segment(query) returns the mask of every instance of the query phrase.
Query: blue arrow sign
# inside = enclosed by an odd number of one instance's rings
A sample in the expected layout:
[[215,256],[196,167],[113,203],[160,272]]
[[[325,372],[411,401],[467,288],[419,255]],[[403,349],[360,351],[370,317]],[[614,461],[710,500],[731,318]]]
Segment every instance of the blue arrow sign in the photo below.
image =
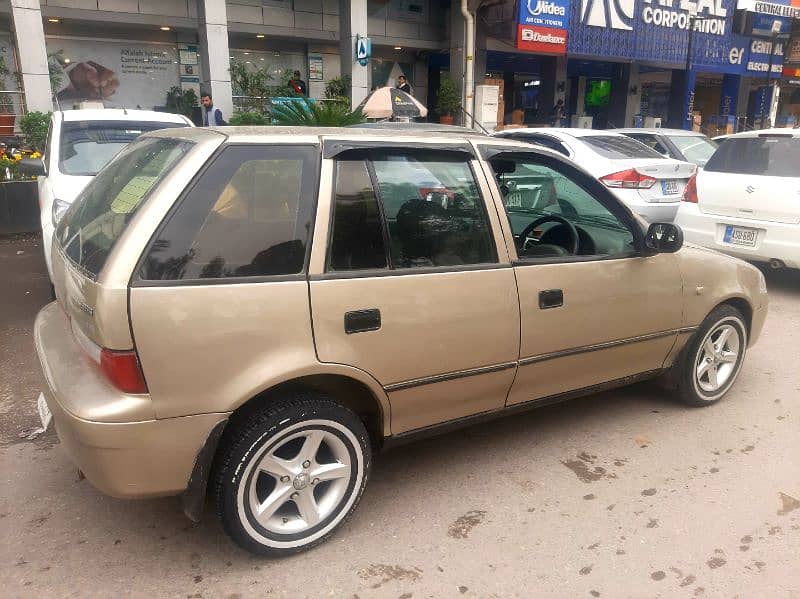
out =
[[371,38],[358,38],[356,46],[356,59],[360,61],[365,61],[371,57]]

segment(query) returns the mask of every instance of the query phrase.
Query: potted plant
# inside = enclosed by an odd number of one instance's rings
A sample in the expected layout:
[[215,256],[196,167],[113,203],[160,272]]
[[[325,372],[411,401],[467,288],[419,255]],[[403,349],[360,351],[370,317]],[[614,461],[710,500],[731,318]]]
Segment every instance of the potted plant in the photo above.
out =
[[7,78],[10,72],[3,55],[0,55],[0,88],[2,92],[0,95],[0,136],[5,137],[14,135],[15,114],[14,113],[14,94],[7,89]]
[[461,96],[460,91],[449,77],[442,77],[437,94],[437,111],[440,116],[440,123],[452,125],[454,122],[454,116],[461,108]]
[[46,113],[33,111],[25,114],[20,120],[20,127],[25,137],[25,142],[33,152],[41,154],[44,151],[51,117],[51,113]]
[[166,97],[166,110],[171,113],[184,115],[191,118],[194,108],[198,106],[198,100],[196,92],[191,88],[183,90],[180,86],[173,86],[168,91]]

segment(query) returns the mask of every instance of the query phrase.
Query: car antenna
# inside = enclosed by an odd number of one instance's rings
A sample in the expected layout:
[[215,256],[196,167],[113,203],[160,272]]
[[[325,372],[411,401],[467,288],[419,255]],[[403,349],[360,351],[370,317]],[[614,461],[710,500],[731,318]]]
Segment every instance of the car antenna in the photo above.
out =
[[123,108],[122,106],[123,112],[125,116],[128,116],[128,112],[126,107],[124,105]]

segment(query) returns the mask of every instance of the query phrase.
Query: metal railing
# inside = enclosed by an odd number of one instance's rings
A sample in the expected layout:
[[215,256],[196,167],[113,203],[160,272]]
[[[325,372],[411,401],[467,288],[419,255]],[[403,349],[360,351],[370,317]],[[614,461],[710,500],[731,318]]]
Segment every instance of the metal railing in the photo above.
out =
[[25,103],[24,92],[17,90],[0,90],[0,119],[4,116],[14,117],[13,123],[10,124],[0,125],[0,138],[15,137],[20,137],[21,135],[17,126],[19,120],[25,113]]

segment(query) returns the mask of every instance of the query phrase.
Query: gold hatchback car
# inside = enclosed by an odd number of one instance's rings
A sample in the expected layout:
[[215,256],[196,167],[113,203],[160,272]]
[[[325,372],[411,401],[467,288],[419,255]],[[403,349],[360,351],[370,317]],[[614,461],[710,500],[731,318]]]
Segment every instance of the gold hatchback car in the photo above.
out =
[[49,390],[39,407],[43,420],[53,419],[64,450],[97,489],[117,497],[183,496],[184,512],[196,521],[210,493],[227,534],[247,550],[272,556],[292,553],[322,542],[353,512],[365,488],[374,451],[407,439],[638,380],[662,377],[688,405],[714,404],[730,389],[766,318],[767,296],[763,274],[742,261],[683,244],[680,229],[670,224],[645,225],[596,180],[568,160],[547,149],[458,131],[406,132],[365,129],[220,128],[170,130],[147,134],[121,152],[89,185],[59,223],[51,251],[57,299],[36,318],[35,341]]

